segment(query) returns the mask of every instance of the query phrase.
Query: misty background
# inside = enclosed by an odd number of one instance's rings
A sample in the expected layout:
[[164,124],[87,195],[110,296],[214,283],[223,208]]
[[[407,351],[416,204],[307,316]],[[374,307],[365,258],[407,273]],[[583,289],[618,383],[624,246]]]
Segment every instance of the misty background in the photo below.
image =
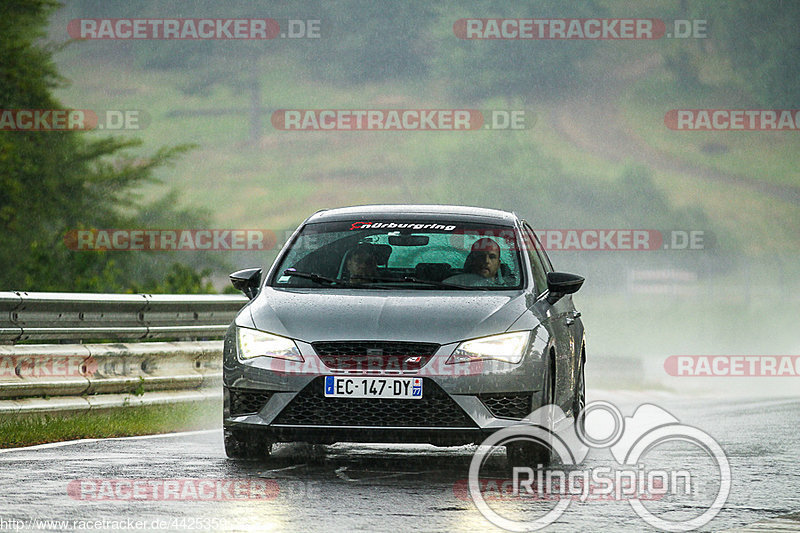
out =
[[[67,108],[141,110],[149,119],[144,129],[110,135],[100,131],[75,134],[0,132],[5,159],[0,162],[6,192],[0,193],[4,290],[127,292],[213,292],[227,289],[227,272],[251,266],[268,266],[277,252],[76,252],[65,248],[63,234],[78,228],[193,228],[270,229],[280,239],[318,209],[372,203],[450,203],[514,210],[536,229],[639,229],[704,231],[703,249],[647,251],[550,251],[555,269],[583,274],[587,281],[574,299],[587,329],[588,384],[612,385],[624,375],[642,386],[793,393],[792,378],[741,381],[667,378],[661,365],[668,355],[798,355],[800,347],[796,324],[800,309],[800,145],[797,132],[692,132],[668,130],[663,117],[671,108],[796,109],[800,84],[800,4],[793,2],[592,1],[580,2],[383,2],[352,0],[337,2],[181,2],[74,0],[47,11],[43,1],[4,6],[6,50],[20,50],[13,39],[41,32],[30,44],[53,61],[35,91],[20,83],[32,58],[4,56],[3,108],[43,108],[42,101]],[[485,110],[526,110],[526,129],[504,131],[281,131],[270,124],[271,112],[281,109],[471,108]],[[106,40],[70,42],[66,24],[75,18],[259,18],[320,20],[321,37],[264,41]],[[675,20],[707,20],[705,38],[618,41],[462,40],[453,34],[455,20],[476,17],[597,18],[660,18],[671,28]],[[60,149],[75,166],[47,160]]]

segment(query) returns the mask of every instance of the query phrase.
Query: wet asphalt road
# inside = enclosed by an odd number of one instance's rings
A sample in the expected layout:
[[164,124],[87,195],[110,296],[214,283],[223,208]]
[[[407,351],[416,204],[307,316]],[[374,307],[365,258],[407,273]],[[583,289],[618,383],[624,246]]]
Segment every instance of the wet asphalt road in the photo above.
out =
[[[220,430],[185,434],[76,442],[0,452],[0,530],[47,530],[282,531],[498,531],[478,511],[463,489],[474,447],[440,448],[423,445],[369,445],[341,444],[316,449],[301,445],[279,445],[268,462],[238,463],[225,458]],[[651,402],[669,411],[683,423],[694,426],[713,436],[725,451],[731,463],[732,481],[729,499],[717,517],[701,530],[719,531],[800,510],[800,399],[740,399],[694,396],[689,398],[666,392],[610,392],[589,390],[589,400],[610,400],[628,417],[639,404]],[[575,501],[547,531],[655,531],[639,518],[627,502],[591,498],[585,502]],[[700,454],[666,446],[659,461],[690,469],[703,483],[696,498],[687,502],[685,497],[655,503],[654,512],[672,508],[675,516],[701,508],[719,486],[716,464]],[[98,502],[98,480],[123,480],[156,483],[157,490],[165,490],[156,480],[177,480],[185,500],[134,499],[117,484],[120,500],[107,491]],[[535,520],[549,504],[510,498],[489,503],[504,516]],[[607,450],[592,450],[580,468],[598,467],[611,461]],[[489,460],[486,476],[507,477],[500,455]],[[244,480],[242,499],[223,500],[235,496],[232,480]],[[213,496],[212,501],[197,501],[191,489]],[[202,480],[224,480],[203,486]]]

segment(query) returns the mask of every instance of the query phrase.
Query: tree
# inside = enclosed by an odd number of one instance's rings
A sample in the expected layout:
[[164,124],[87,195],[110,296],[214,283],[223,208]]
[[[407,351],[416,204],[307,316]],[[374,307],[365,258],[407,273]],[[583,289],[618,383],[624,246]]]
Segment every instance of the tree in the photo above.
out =
[[800,35],[797,30],[797,23],[800,18],[800,3],[789,0],[765,0],[758,2],[713,2],[701,5],[701,14],[710,21],[709,35],[719,46],[729,65],[737,77],[735,81],[746,89],[760,105],[773,108],[796,107],[800,101]]
[[[157,267],[162,273],[154,275],[152,262],[139,254],[78,253],[68,250],[63,240],[67,231],[75,229],[124,227],[133,224],[143,228],[148,222],[135,191],[137,186],[154,180],[153,171],[186,151],[188,146],[164,148],[147,158],[130,152],[141,142],[111,138],[91,140],[83,133],[75,131],[0,131],[0,265],[0,287],[7,289],[38,290],[129,291],[136,287],[147,290],[169,271],[170,266],[163,262]],[[56,46],[42,42],[48,15],[58,5],[50,0],[6,0],[0,8],[0,109],[7,110],[35,109],[48,110],[65,109],[50,92],[64,82],[59,76],[51,57]],[[179,212],[170,205],[162,215]],[[204,290],[202,279],[196,288]]]
[[770,108],[796,108],[800,97],[800,36],[795,25],[800,18],[800,3],[789,0],[763,0],[759,2],[688,2],[681,0],[679,8],[670,13],[675,19],[707,20],[707,37],[700,39],[676,39],[668,43],[665,52],[666,65],[673,73],[680,88],[689,91],[700,85],[704,68],[714,61],[713,80],[702,80],[704,84],[743,90],[752,104]]

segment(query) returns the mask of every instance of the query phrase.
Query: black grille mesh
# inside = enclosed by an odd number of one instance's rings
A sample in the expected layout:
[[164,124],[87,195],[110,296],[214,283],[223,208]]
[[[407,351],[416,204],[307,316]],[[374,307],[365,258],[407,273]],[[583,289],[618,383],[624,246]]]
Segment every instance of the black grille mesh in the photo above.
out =
[[528,392],[522,393],[483,394],[478,396],[490,412],[496,417],[521,419],[530,414],[532,393]]
[[330,342],[317,342],[312,344],[313,348],[325,365],[332,369],[349,370],[382,370],[415,371],[423,367],[430,359],[439,347],[439,344],[427,343],[379,341],[332,341]]
[[232,416],[257,413],[266,405],[272,394],[272,392],[254,389],[250,389],[230,388],[230,410]]
[[279,415],[273,423],[295,425],[400,427],[477,427],[465,413],[441,388],[430,380],[423,379],[423,399],[351,398],[326,398],[323,393],[324,377],[315,379],[299,393]]

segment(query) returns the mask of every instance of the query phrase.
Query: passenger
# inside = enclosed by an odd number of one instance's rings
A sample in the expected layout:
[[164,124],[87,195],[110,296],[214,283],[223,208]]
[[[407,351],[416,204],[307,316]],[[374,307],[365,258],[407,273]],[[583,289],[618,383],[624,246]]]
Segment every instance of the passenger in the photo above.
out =
[[359,282],[377,276],[377,263],[375,253],[371,245],[367,244],[360,244],[351,250],[346,260],[343,275],[344,279],[347,279],[352,282]]
[[444,282],[468,286],[490,286],[507,284],[502,278],[500,266],[500,247],[494,240],[487,238],[481,238],[473,244],[464,264],[464,273],[447,278]]

